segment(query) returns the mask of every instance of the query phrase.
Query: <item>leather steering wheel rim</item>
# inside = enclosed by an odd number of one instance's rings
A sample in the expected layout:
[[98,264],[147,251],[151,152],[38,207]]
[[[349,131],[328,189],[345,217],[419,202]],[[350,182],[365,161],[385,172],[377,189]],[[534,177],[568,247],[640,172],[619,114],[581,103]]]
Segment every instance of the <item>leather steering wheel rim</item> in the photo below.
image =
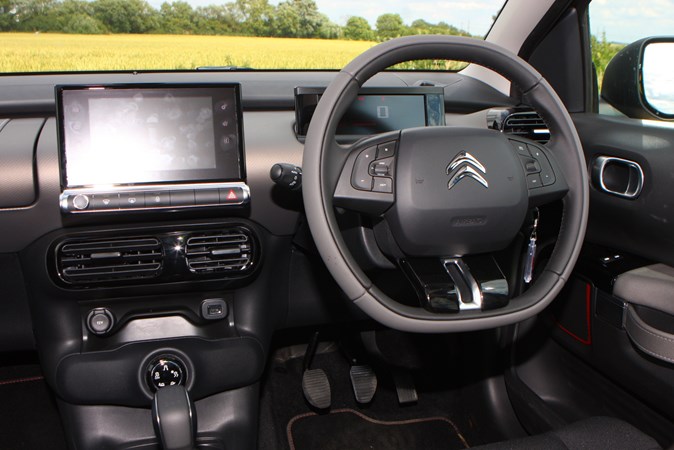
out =
[[[433,333],[468,331],[498,327],[519,322],[538,314],[556,297],[570,276],[581,249],[588,217],[589,192],[585,160],[580,141],[571,119],[561,100],[543,77],[526,62],[513,53],[483,40],[453,36],[411,36],[391,40],[367,50],[341,70],[327,88],[313,116],[305,143],[303,161],[303,197],[308,222],[319,252],[329,271],[348,298],[373,319],[391,328],[409,332]],[[345,244],[336,221],[332,200],[338,174],[344,159],[335,155],[341,150],[334,140],[339,119],[357,95],[359,88],[371,77],[390,66],[406,61],[424,59],[460,60],[484,66],[502,75],[516,85],[522,93],[522,101],[535,109],[548,124],[552,138],[546,146],[555,155],[569,189],[563,200],[564,212],[555,249],[545,269],[530,288],[501,309],[486,311],[468,311],[455,314],[441,314],[403,305],[390,298],[374,285],[358,266]]]

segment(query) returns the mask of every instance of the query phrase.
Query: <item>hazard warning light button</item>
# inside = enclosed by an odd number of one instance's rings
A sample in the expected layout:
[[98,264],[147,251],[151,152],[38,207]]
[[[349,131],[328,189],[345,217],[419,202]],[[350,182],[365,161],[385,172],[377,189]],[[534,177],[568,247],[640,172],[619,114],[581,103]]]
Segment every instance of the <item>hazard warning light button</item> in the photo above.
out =
[[242,188],[238,187],[233,187],[229,188],[223,188],[219,189],[220,203],[223,204],[240,204],[244,202],[244,193]]

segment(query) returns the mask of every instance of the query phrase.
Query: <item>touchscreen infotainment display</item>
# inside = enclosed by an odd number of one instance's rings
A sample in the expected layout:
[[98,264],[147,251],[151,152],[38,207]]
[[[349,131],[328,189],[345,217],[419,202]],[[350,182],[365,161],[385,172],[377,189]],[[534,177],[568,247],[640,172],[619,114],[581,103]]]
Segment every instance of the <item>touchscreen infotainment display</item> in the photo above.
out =
[[65,173],[65,187],[72,187],[242,180],[244,176],[242,130],[239,85],[235,84],[203,85],[155,85],[57,86],[62,169]]

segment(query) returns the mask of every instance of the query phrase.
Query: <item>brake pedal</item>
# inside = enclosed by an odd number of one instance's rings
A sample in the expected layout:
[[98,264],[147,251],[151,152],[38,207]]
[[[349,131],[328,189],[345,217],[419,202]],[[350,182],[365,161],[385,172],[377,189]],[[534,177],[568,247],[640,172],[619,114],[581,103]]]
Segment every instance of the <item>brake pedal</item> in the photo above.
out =
[[358,403],[365,404],[371,402],[377,389],[377,377],[372,368],[368,365],[353,365],[350,369],[350,377],[355,397]]
[[414,381],[409,371],[398,369],[393,370],[393,379],[396,389],[398,400],[401,405],[412,404],[418,402],[418,396]]
[[304,396],[308,403],[315,408],[322,410],[328,409],[331,404],[331,387],[326,374],[322,369],[314,369],[312,370],[305,370],[302,379],[302,388]]
[[322,369],[310,369],[311,364],[317,350],[319,333],[315,332],[312,337],[307,348],[304,358],[304,367],[302,379],[302,389],[304,397],[311,406],[320,410],[327,410],[331,405],[331,388],[330,383],[326,374]]

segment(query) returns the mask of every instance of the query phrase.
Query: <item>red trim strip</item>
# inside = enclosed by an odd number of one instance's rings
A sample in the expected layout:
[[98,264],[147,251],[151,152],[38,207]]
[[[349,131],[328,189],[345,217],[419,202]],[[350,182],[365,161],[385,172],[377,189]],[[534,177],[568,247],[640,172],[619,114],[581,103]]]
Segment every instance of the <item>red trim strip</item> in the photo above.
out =
[[16,379],[12,379],[8,380],[0,381],[0,386],[3,385],[8,385],[21,383],[28,382],[43,380],[45,378],[42,376],[36,376],[32,377],[22,378]]
[[586,316],[587,338],[582,338],[578,336],[566,328],[557,321],[555,320],[558,327],[564,332],[574,339],[583,344],[589,346],[592,344],[591,323],[591,312],[592,290],[590,283],[586,283]]

